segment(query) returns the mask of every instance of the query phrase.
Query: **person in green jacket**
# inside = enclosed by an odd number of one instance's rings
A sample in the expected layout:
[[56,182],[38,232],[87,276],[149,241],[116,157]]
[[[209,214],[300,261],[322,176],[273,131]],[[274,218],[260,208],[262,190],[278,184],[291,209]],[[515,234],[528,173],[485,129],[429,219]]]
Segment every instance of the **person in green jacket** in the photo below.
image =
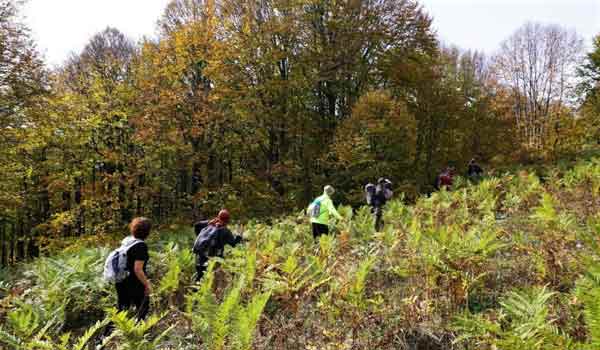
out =
[[308,212],[311,218],[312,229],[314,239],[318,238],[321,234],[329,234],[329,226],[328,228],[330,214],[334,216],[338,219],[342,219],[341,215],[337,211],[330,197],[335,191],[333,187],[329,185],[324,187],[324,193],[313,201],[308,208]]

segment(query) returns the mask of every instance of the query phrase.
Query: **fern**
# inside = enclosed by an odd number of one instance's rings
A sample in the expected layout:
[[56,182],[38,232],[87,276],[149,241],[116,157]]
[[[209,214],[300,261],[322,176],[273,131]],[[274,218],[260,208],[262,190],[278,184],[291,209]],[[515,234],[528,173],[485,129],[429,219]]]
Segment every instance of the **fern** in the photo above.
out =
[[354,305],[359,308],[363,308],[367,305],[364,304],[364,292],[366,285],[367,278],[371,270],[375,264],[377,260],[374,255],[370,255],[360,263],[353,279],[348,296],[350,303]]
[[151,315],[147,320],[138,321],[136,317],[129,317],[126,311],[119,312],[115,309],[109,310],[110,320],[114,323],[116,330],[114,337],[119,340],[119,350],[155,350],[164,337],[166,337],[176,325],[171,326],[157,336],[152,337],[150,333],[151,329],[156,326],[165,315]]
[[181,267],[178,259],[170,259],[167,272],[161,280],[159,286],[158,293],[161,295],[169,295],[177,291],[179,287],[180,283]]
[[211,326],[211,336],[210,338],[211,342],[210,347],[214,350],[224,350],[225,340],[230,331],[231,323],[235,316],[235,311],[240,299],[242,286],[245,284],[243,278],[238,280],[234,287],[228,292],[222,304],[220,305],[215,318]]
[[557,221],[558,214],[555,208],[555,202],[552,196],[549,193],[545,192],[542,195],[540,203],[541,205],[535,208],[534,209],[534,213],[531,218],[538,220],[544,223],[549,223]]
[[552,325],[553,321],[548,319],[548,308],[547,301],[556,294],[548,291],[544,286],[543,288],[536,288],[530,291],[516,292],[510,292],[500,303],[511,322],[510,327],[511,332],[520,339],[528,343],[532,342],[536,343],[543,340],[544,336],[555,331]]
[[585,276],[579,279],[575,293],[576,297],[583,303],[584,309],[584,315],[585,321],[589,334],[589,349],[598,349],[600,346],[600,265],[592,265],[585,275]]
[[206,339],[210,336],[211,325],[213,324],[215,315],[217,310],[217,303],[212,291],[214,280],[214,269],[216,262],[211,260],[201,282],[199,289],[195,292],[186,296],[186,315],[192,320],[192,324],[194,331],[200,334]]
[[262,293],[254,296],[249,304],[245,308],[241,308],[238,313],[236,323],[235,335],[236,339],[235,343],[236,345],[236,349],[243,350],[247,350],[251,349],[253,334],[264,309],[270,297],[270,293]]
[[22,339],[16,335],[4,329],[3,326],[0,326],[0,344],[4,344],[5,345],[9,347],[7,348],[13,349],[20,350],[23,343],[23,339]]
[[[92,327],[88,328],[84,334],[80,337],[74,346],[72,350],[84,350],[84,347],[89,343],[99,330],[103,329],[107,325],[109,321],[108,319],[96,322]],[[67,350],[66,348],[63,350]]]

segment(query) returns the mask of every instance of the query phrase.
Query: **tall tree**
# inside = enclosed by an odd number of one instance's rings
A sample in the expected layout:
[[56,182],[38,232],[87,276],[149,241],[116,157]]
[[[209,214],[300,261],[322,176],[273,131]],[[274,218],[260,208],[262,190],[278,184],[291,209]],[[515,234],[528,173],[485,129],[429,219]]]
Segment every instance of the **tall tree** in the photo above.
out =
[[43,193],[37,193],[29,188],[31,179],[29,175],[35,161],[44,157],[43,150],[26,146],[28,131],[38,126],[31,117],[30,111],[43,109],[44,97],[48,91],[48,76],[27,27],[21,22],[19,17],[20,3],[12,0],[0,0],[0,178],[4,179],[0,183],[0,217],[16,217],[21,231],[23,222],[34,216],[34,212],[30,212],[26,197],[30,196],[36,199],[37,208],[46,213],[45,208],[48,204],[48,197]]
[[600,143],[600,35],[597,35],[594,39],[592,51],[588,53],[585,61],[579,70],[579,75],[582,79],[578,91],[583,100],[582,114],[587,125],[586,129],[588,137],[592,139],[594,143]]
[[574,76],[583,48],[583,41],[576,33],[554,25],[545,25],[534,23],[527,23],[515,32],[512,36],[502,43],[501,50],[496,57],[497,72],[502,83],[510,86],[514,100],[515,118],[523,144],[532,149],[541,150],[547,143],[546,138],[551,129],[554,120],[569,103],[575,84]]

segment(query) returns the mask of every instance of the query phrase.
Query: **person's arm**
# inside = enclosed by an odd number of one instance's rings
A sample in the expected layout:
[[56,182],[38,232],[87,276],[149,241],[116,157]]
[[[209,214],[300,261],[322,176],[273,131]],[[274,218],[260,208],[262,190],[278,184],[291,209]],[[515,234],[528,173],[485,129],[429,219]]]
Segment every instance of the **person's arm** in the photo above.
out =
[[233,235],[233,234],[228,228],[224,228],[222,232],[222,235],[223,243],[232,246],[232,247],[240,243],[242,239],[242,237],[238,235]]
[[136,260],[134,263],[134,272],[139,281],[144,285],[144,289],[145,295],[150,295],[152,288],[150,282],[145,274],[143,266],[144,267],[145,262],[142,260]]
[[332,199],[331,201],[330,199],[325,201],[325,204],[328,211],[339,220],[341,220],[343,219],[341,215],[338,212],[333,204]]

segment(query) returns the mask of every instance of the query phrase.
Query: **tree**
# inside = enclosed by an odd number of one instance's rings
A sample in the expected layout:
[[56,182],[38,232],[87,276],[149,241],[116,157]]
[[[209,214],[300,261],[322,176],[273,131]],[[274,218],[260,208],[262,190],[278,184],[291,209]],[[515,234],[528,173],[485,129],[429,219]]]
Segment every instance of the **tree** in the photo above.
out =
[[398,175],[409,173],[414,158],[416,130],[416,121],[403,101],[394,99],[388,91],[371,91],[362,96],[354,106],[352,114],[348,119],[344,120],[336,131],[336,137],[333,146],[333,151],[339,160],[338,183],[342,182],[354,190],[355,198],[362,200],[362,186],[377,177],[384,176],[391,178],[395,183],[406,180]]
[[594,38],[593,50],[587,54],[586,60],[580,68],[578,73],[582,80],[579,86],[579,93],[583,101],[583,105],[581,110],[582,122],[588,138],[595,143],[600,143],[600,54],[600,34]]
[[207,6],[214,6],[214,0],[171,0],[168,4],[159,23],[159,26],[163,35],[167,36],[172,33],[186,26],[194,23],[206,18],[206,13],[205,11]]
[[48,91],[48,76],[42,61],[30,36],[29,30],[19,19],[20,3],[12,0],[0,0],[0,179],[0,220],[7,217],[15,221],[19,233],[23,232],[23,222],[33,214],[26,212],[26,197],[30,196],[37,199],[38,208],[46,206],[49,199],[42,193],[37,193],[29,189],[30,172],[36,159],[43,155],[26,145],[29,141],[27,137],[29,130],[38,126],[35,120],[31,118],[31,112],[43,110],[44,98]]
[[598,95],[600,91],[600,35],[597,35],[594,39],[593,46],[593,50],[588,54],[584,63],[578,70],[579,76],[584,79],[579,86],[581,95],[585,98],[593,100],[599,98]]
[[502,43],[501,51],[495,58],[498,77],[502,83],[510,87],[514,105],[514,114],[521,140],[529,149],[542,150],[546,144],[546,138],[553,124],[555,117],[560,114],[564,107],[570,107],[570,101],[575,85],[574,75],[583,47],[583,41],[576,33],[554,25],[544,25],[532,23],[527,23],[515,32],[512,36]]
[[10,0],[1,0],[0,5],[0,107],[0,126],[3,130],[9,127],[19,127],[23,125],[22,112],[35,98],[46,91],[47,76],[43,66],[43,62],[40,58],[31,38],[27,27],[19,21],[17,2]]

